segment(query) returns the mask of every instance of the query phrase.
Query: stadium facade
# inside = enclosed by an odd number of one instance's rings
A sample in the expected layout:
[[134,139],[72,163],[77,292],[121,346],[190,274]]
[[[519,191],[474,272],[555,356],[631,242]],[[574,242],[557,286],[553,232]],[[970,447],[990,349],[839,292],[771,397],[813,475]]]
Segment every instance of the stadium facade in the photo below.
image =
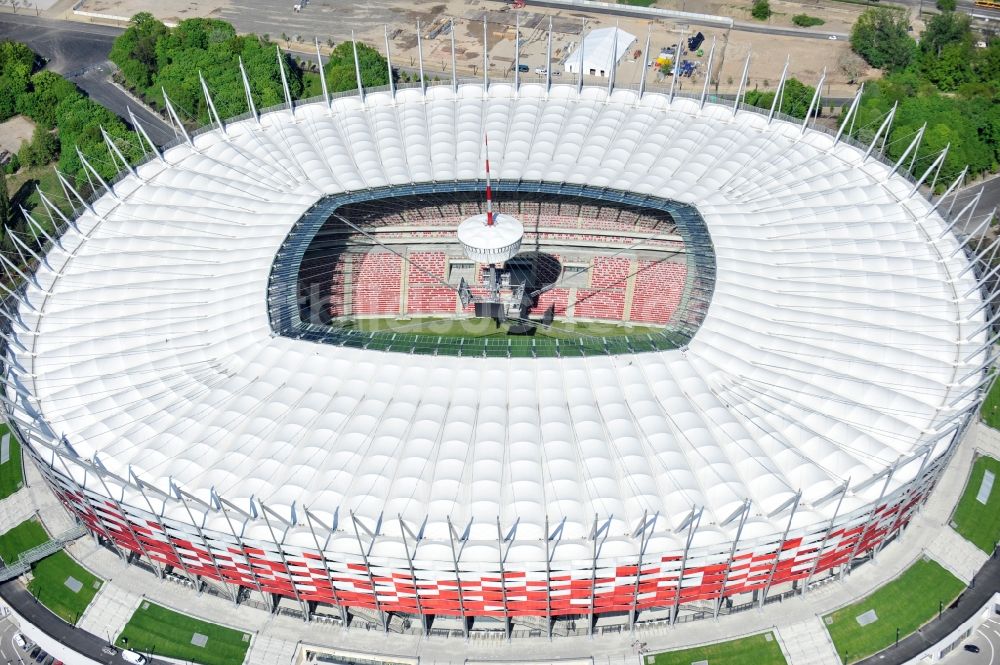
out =
[[[941,213],[892,162],[853,142],[768,113],[678,96],[622,89],[491,82],[387,90],[282,108],[211,126],[152,155],[67,221],[14,299],[18,306],[5,336],[5,408],[12,425],[64,507],[112,547],[241,597],[241,590],[380,616],[442,616],[517,620],[522,616],[628,622],[724,609],[724,601],[754,602],[849,570],[899,534],[925,500],[980,402],[987,356],[987,308],[962,243]],[[661,341],[582,337],[551,344],[544,352],[391,340],[375,335],[310,333],[293,290],[309,244],[343,201],[421,195],[439,201],[482,182],[486,132],[501,211],[519,190],[664,209],[678,226],[679,288]]]

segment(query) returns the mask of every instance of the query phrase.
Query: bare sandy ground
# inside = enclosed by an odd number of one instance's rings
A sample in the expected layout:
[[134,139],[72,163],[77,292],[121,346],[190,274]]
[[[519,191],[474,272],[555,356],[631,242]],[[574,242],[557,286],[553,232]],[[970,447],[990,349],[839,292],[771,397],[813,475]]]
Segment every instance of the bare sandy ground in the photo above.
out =
[[[240,31],[267,35],[287,48],[309,53],[316,37],[324,48],[354,36],[384,51],[384,34],[388,30],[394,66],[415,69],[417,61],[416,24],[420,21],[424,62],[428,77],[451,75],[451,35],[440,27],[451,18],[455,20],[456,60],[460,76],[482,76],[483,17],[488,21],[487,40],[491,77],[513,77],[515,17],[519,17],[521,28],[521,61],[533,70],[544,66],[548,21],[553,18],[553,71],[562,73],[561,61],[576,48],[582,31],[615,24],[611,17],[535,8],[513,11],[504,3],[487,0],[430,0],[420,3],[397,0],[369,0],[364,3],[345,3],[341,0],[310,0],[299,13],[292,10],[293,0],[112,0],[85,0],[81,9],[123,16],[147,10],[164,20],[177,20],[194,16],[213,16],[232,22]],[[752,48],[751,87],[774,88],[786,58],[790,58],[790,75],[814,85],[824,67],[828,67],[825,95],[850,96],[854,89],[838,66],[838,58],[850,48],[845,40],[829,41],[708,28],[665,21],[620,19],[619,26],[639,37],[629,51],[643,48],[647,31],[651,34],[652,54],[700,30],[707,36],[703,57],[688,56],[702,63],[693,77],[681,80],[682,91],[701,90],[709,45],[714,37],[718,42],[714,69],[720,93],[735,91],[746,54]],[[768,24],[791,27],[794,14],[804,13],[824,19],[827,23],[815,29],[826,32],[847,32],[864,7],[822,0],[771,0],[773,14]],[[659,7],[732,16],[739,20],[750,20],[749,11],[752,0],[658,0]],[[648,84],[655,84],[658,74],[653,70],[643,71],[641,58],[634,62],[627,56],[619,66],[617,80],[624,84],[636,84],[644,73]]]
[[16,116],[0,124],[0,148],[13,153],[17,152],[23,143],[30,140],[34,131],[35,125],[31,120],[23,116]]

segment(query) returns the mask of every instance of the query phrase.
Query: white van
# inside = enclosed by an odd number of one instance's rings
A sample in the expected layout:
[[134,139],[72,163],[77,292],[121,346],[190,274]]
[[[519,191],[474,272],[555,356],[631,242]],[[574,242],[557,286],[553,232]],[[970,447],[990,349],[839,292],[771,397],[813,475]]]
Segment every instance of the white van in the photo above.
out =
[[146,657],[139,653],[126,649],[121,652],[121,658],[127,662],[136,665],[145,665],[148,661]]

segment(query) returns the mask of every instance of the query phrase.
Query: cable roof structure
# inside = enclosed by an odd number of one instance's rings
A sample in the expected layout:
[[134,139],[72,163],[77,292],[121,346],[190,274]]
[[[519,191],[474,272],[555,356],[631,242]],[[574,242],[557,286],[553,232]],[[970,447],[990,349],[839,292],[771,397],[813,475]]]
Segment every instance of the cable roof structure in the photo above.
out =
[[[161,567],[213,581],[239,599],[239,587],[350,611],[373,611],[387,629],[393,614],[460,617],[467,631],[474,618],[563,617],[635,621],[665,611],[673,621],[685,605],[755,594],[849,568],[900,532],[935,483],[945,458],[978,407],[989,361],[992,308],[982,295],[983,276],[953,230],[963,215],[919,194],[920,181],[935,179],[940,158],[915,182],[892,163],[841,135],[734,104],[626,89],[457,81],[452,84],[380,90],[257,112],[189,134],[127,171],[71,220],[12,297],[17,307],[4,334],[4,405],[15,429],[65,505],[97,534]],[[313,341],[277,328],[269,304],[282,256],[318,202],[337,196],[407,195],[436,183],[484,182],[487,157],[499,192],[504,182],[656,198],[695,210],[712,242],[686,250],[713,259],[714,284],[692,337],[675,348],[532,357],[424,353]]]

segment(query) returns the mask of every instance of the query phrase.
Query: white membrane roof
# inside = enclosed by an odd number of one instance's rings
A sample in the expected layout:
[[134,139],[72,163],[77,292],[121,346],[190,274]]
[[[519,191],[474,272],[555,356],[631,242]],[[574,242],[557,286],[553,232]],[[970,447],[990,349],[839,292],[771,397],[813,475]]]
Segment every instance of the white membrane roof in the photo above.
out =
[[[14,346],[37,411],[80,454],[124,478],[134,474],[166,491],[172,483],[205,500],[213,490],[238,506],[256,499],[293,520],[296,505],[324,517],[353,511],[364,521],[384,515],[426,525],[425,537],[447,539],[446,520],[472,525],[471,538],[496,538],[496,518],[519,525],[519,535],[541,534],[546,515],[569,538],[586,537],[596,514],[610,519],[613,534],[632,533],[646,510],[679,527],[693,506],[705,506],[700,532],[710,541],[747,496],[752,502],[751,535],[783,532],[791,497],[802,490],[797,524],[828,520],[836,502],[820,501],[850,480],[842,514],[876,500],[885,483],[871,479],[900,461],[887,492],[915,477],[927,443],[940,455],[952,435],[947,429],[972,402],[977,374],[961,380],[981,359],[966,359],[985,339],[967,319],[980,302],[962,254],[930,205],[886,165],[823,133],[727,107],[618,90],[609,101],[604,89],[523,85],[518,95],[506,84],[492,84],[487,95],[478,84],[403,91],[334,99],[332,115],[321,103],[271,113],[199,135],[145,164],[82,215],[47,257],[26,297],[41,313],[21,308],[31,334],[19,333],[34,356]],[[485,178],[482,136],[488,133],[495,178],[569,182],[652,194],[694,205],[706,221],[717,256],[717,281],[709,312],[688,349],[631,355],[538,359],[433,357],[343,348],[272,335],[265,294],[274,255],[296,220],[325,194],[420,181]]]

